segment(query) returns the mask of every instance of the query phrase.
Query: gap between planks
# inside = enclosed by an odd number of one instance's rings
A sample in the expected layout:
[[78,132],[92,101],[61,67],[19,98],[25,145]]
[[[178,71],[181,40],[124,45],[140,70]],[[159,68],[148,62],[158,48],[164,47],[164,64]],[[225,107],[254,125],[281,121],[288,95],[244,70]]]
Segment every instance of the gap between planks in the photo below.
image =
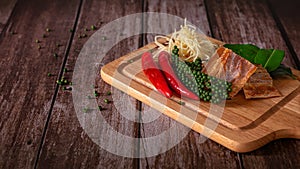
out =
[[[13,13],[14,12],[17,5],[16,5],[18,2],[18,0],[15,0],[13,7],[9,15],[7,20],[5,21],[4,26],[1,31],[1,28],[0,31],[0,39],[3,39],[3,37],[2,37],[4,33],[2,32],[6,32],[8,28],[12,25],[8,25],[8,23],[13,23],[11,22],[10,22],[12,17]],[[11,2],[13,2],[12,0]]]
[[[59,84],[56,84],[55,89],[55,91],[51,101],[51,103],[45,124],[42,134],[42,137],[39,146],[34,165],[34,169],[37,169],[38,162],[40,157],[44,141],[45,141],[45,139],[47,131],[51,116],[54,104],[58,94],[59,88]],[[68,57],[72,44],[73,40],[75,35],[76,29],[82,8],[83,0],[79,0],[79,4],[77,10],[75,20],[73,26],[73,31],[67,44],[67,48],[66,48],[63,61],[61,68],[59,72],[58,79],[61,79],[63,74],[63,71],[65,67]]]
[[280,32],[282,37],[285,42],[287,47],[291,54],[293,60],[297,69],[300,70],[300,62],[298,58],[294,48],[290,40],[289,39],[288,35],[282,23],[277,14],[270,1],[271,0],[266,0],[268,8],[269,8],[273,18]]

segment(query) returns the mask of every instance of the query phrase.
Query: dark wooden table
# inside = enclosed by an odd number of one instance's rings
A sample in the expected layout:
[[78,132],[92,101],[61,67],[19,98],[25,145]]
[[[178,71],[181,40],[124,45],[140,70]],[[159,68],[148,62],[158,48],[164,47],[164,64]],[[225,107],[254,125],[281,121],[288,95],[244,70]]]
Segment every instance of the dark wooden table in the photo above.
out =
[[[220,40],[230,43],[246,43],[250,42],[261,47],[284,49],[286,53],[284,63],[289,66],[300,70],[300,1],[260,0],[197,0],[176,1],[143,0],[139,1],[95,0],[74,0],[70,1],[58,0],[0,0],[0,113],[0,168],[132,168],[285,168],[300,168],[300,141],[295,139],[282,139],[274,141],[257,150],[247,153],[236,153],[210,140],[201,144],[201,135],[192,131],[177,145],[165,153],[150,158],[128,158],[112,154],[101,148],[90,139],[80,125],[76,116],[72,99],[72,91],[65,90],[55,82],[63,76],[67,79],[71,79],[77,57],[84,44],[96,30],[90,30],[91,25],[95,25],[97,29],[110,22],[125,15],[141,12],[162,12],[172,14],[184,18],[201,28],[206,34]],[[120,113],[112,104],[107,104],[104,117],[115,130],[131,137],[141,138],[155,135],[160,133],[171,126],[175,121],[163,115],[151,123],[139,124],[126,119]],[[106,56],[103,62],[107,63],[152,41],[154,36],[137,35],[122,41],[113,48]],[[113,96],[126,98],[136,105],[140,112],[155,113],[156,111],[121,92],[114,90]],[[104,83],[100,77],[96,79],[95,88],[99,93],[111,90],[110,86]],[[102,95],[96,100],[100,102],[109,96]],[[88,36],[78,38],[84,34]],[[127,145],[134,147],[138,145]]]

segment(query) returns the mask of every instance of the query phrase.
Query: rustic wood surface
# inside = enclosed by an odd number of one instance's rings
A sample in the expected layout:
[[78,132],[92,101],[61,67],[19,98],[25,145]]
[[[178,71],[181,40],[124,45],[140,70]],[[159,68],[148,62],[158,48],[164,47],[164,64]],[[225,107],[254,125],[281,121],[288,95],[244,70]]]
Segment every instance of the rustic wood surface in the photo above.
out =
[[[57,96],[49,122],[49,126],[47,129],[44,143],[38,163],[37,168],[44,168],[46,167],[53,168],[114,168],[117,166],[121,168],[136,168],[138,164],[138,160],[131,158],[127,158],[115,155],[102,149],[89,138],[80,125],[75,112],[71,92],[59,89]],[[141,3],[137,3],[121,1],[113,1],[84,1],[82,4],[75,35],[71,45],[70,53],[67,57],[67,61],[64,67],[69,70],[73,70],[80,50],[88,38],[78,38],[78,36],[83,34],[92,35],[95,31],[90,30],[86,32],[85,28],[90,29],[92,24],[98,28],[120,17],[136,12],[141,12]],[[131,100],[135,106],[136,100],[131,98],[118,90],[114,90],[108,85],[104,83],[98,73],[98,77],[95,81],[94,87],[101,95],[97,100],[99,105],[103,106],[107,110],[103,110],[102,113],[108,123],[117,131],[131,137],[137,137],[137,124],[124,118],[119,111],[129,111],[126,106],[116,109],[113,105],[104,103],[103,100],[107,98],[111,100],[111,96],[102,95],[108,91],[111,91],[115,97]],[[123,41],[112,49],[103,60],[97,69],[100,74],[100,66],[106,64],[131,51],[139,48],[139,35]],[[72,75],[72,71],[63,73],[65,77],[71,80]],[[133,150],[135,145],[126,145]],[[104,7],[112,10],[99,10]],[[127,106],[128,103],[123,103]]]
[[300,1],[295,1],[291,0],[285,1],[285,5],[283,7],[282,2],[283,1],[277,0],[270,0],[269,4],[270,8],[270,9],[278,27],[281,32],[282,36],[286,42],[286,46],[288,47],[292,57],[295,61],[295,65],[297,66],[297,69],[300,69],[300,40],[299,42],[300,35],[299,30],[300,32],[300,19],[299,17],[295,17],[295,15],[298,15],[298,11],[300,6]]
[[[0,92],[0,110],[2,114],[0,118],[0,168],[299,168],[300,146],[299,140],[291,139],[284,139],[275,141],[253,152],[240,154],[229,150],[222,146],[210,140],[200,144],[203,136],[191,131],[180,143],[170,150],[157,156],[142,159],[121,157],[110,153],[102,149],[87,136],[81,127],[76,117],[73,104],[71,91],[64,91],[54,82],[61,76],[71,79],[76,60],[81,49],[88,37],[95,32],[91,31],[85,32],[85,28],[94,25],[98,28],[113,20],[126,15],[146,11],[170,13],[182,17],[186,17],[189,21],[203,29],[205,33],[223,41],[233,43],[243,43],[248,42],[256,44],[262,47],[278,48],[286,51],[285,64],[299,69],[300,44],[299,39],[299,2],[291,0],[286,1],[272,0],[261,1],[255,0],[248,1],[210,0],[185,2],[181,1],[119,1],[115,0],[107,1],[87,1],[83,0],[71,1],[45,1],[31,0],[25,1],[17,0],[13,1],[4,0],[0,1]],[[125,119],[112,104],[104,105],[107,109],[105,116],[108,122],[118,131],[131,137],[147,137],[156,135],[167,129],[176,122],[162,115],[156,120],[150,123],[141,124]],[[107,63],[153,40],[153,35],[146,36],[136,36],[123,41],[112,49],[101,63]],[[156,111],[144,105],[132,98],[110,87],[99,78],[95,81],[96,90],[103,93],[108,90],[112,91],[114,96],[125,98],[143,112],[156,113]],[[103,104],[104,96],[97,99],[99,104]],[[78,39],[78,35],[87,34],[87,38]],[[136,148],[141,145],[127,145]],[[63,73],[64,67],[70,70]],[[51,28],[50,32],[46,32],[46,28]],[[122,111],[128,109],[125,104]],[[58,54],[57,58],[53,57],[54,53]],[[48,78],[47,73],[54,74]],[[37,38],[41,43],[35,43]],[[70,33],[69,29],[75,30]]]
[[[18,0],[2,0],[0,3],[0,35],[5,26],[7,27],[10,25],[8,23],[7,25],[8,19],[9,19],[12,12],[17,1]],[[13,33],[13,30],[10,31]],[[6,28],[8,29],[10,28]]]
[[[71,35],[68,30],[73,24],[79,3],[74,1],[70,3],[65,1],[18,1],[14,10],[8,20],[9,29],[3,30],[0,42],[1,49],[0,52],[0,65],[1,69],[0,74],[1,80],[0,84],[1,88],[0,109],[3,113],[0,118],[0,132],[1,134],[0,143],[1,156],[0,161],[0,168],[31,168],[34,166],[48,115],[51,111],[51,105],[53,97],[57,91],[55,81],[60,70],[60,66],[63,61],[63,56],[69,39]],[[54,76],[48,77],[47,72],[51,72]],[[53,56],[54,52],[58,54],[58,59]],[[16,34],[10,34],[10,30],[16,31]],[[54,31],[47,32],[46,28],[50,28]],[[63,45],[57,49],[56,43]],[[54,13],[62,19],[57,20],[57,16],[53,15]],[[37,38],[41,43],[35,43]],[[42,38],[43,33],[48,37]],[[68,6],[68,8],[61,8],[61,6]],[[41,49],[37,49],[40,44]]]

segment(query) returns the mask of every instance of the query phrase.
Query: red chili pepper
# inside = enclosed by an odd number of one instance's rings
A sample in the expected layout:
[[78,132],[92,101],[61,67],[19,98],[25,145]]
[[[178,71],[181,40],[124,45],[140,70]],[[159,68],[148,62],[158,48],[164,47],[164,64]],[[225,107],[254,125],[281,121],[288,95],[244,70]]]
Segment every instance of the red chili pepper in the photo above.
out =
[[142,68],[144,73],[155,87],[158,91],[168,98],[170,98],[173,94],[167,83],[167,82],[164,76],[154,61],[151,53],[149,52],[147,52],[142,55]]
[[169,60],[170,56],[170,54],[164,51],[163,51],[159,53],[158,59],[159,63],[162,70],[169,85],[175,92],[176,93],[181,96],[181,95],[195,100],[199,100],[199,97],[194,93],[187,89],[184,84],[181,83],[181,82],[176,75],[171,65]]

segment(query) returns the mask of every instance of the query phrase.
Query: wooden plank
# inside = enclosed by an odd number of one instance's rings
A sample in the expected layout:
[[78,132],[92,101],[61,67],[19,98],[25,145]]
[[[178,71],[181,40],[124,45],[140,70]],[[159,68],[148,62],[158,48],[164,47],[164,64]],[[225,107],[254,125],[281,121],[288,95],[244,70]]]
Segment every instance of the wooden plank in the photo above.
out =
[[[206,138],[200,134],[190,131],[186,137],[178,144],[168,151],[153,157],[149,157],[141,159],[140,164],[140,168],[239,168],[239,161],[236,153],[229,150],[210,140],[203,142]],[[207,19],[205,6],[203,1],[178,1],[175,3],[172,1],[145,1],[145,11],[152,12],[161,12],[175,15],[183,18],[187,18],[187,20],[195,25],[205,33],[205,34],[210,35],[209,23]],[[172,119],[164,115],[160,115],[156,120],[147,123],[143,123],[141,127],[141,137],[146,138],[156,136],[169,129],[174,126],[179,130],[189,130]],[[142,114],[149,114],[155,117],[159,112],[144,104],[143,105]],[[153,35],[149,35],[145,40],[144,45],[153,41]],[[168,29],[172,31],[175,29],[161,23],[162,29]],[[165,138],[172,140],[171,136]],[[165,149],[166,144],[161,147]]]
[[[18,0],[3,0],[1,1],[0,2],[0,34],[1,34],[4,28],[5,27],[8,20],[11,15],[12,12],[17,1]],[[14,30],[10,30],[11,33]]]
[[289,66],[296,68],[296,66],[286,45],[277,26],[265,1],[254,0],[250,2],[246,1],[207,1],[207,4],[213,32],[214,37],[227,43],[249,43],[254,44],[262,48],[272,48],[284,50],[286,54],[283,63]]
[[266,145],[263,149],[261,149],[248,153],[242,154],[243,166],[246,168],[283,168],[299,168],[299,140],[291,139],[283,139],[281,140],[275,141]]
[[[0,168],[33,168],[40,143],[44,126],[48,113],[50,110],[52,98],[55,91],[55,85],[56,78],[63,60],[62,57],[66,48],[66,45],[71,34],[67,32],[74,22],[77,6],[79,5],[78,1],[67,2],[65,1],[51,1],[53,0],[39,1],[30,0],[28,1],[19,1],[16,5],[11,18],[7,24],[10,25],[10,30],[15,30],[18,34],[12,35],[7,31],[3,32],[0,41],[1,50],[0,51],[0,86],[1,90],[0,101],[0,110],[2,113],[0,119]],[[46,31],[47,27],[52,29],[51,33]],[[54,52],[58,54],[58,59],[53,56]],[[54,75],[50,77],[46,76],[48,72]],[[57,49],[56,43],[63,45]],[[39,39],[40,43],[35,43],[36,39]],[[42,38],[44,33],[47,37]],[[37,49],[40,44],[41,49]]]
[[[124,157],[113,154],[103,149],[95,143],[89,137],[86,132],[82,127],[77,118],[71,93],[60,89],[54,107],[52,115],[50,119],[49,126],[38,164],[38,168],[43,168],[46,166],[53,168],[107,168],[136,168],[138,163],[137,159]],[[137,133],[138,127],[136,123],[123,117],[122,112],[129,112],[128,107],[129,104],[135,106],[136,100],[106,84],[100,77],[100,70],[101,66],[139,47],[139,36],[134,36],[124,40],[113,47],[110,51],[96,68],[97,76],[95,80],[95,89],[101,94],[97,99],[97,103],[106,109],[100,112],[105,118],[106,122],[116,131],[131,138],[137,137]],[[99,29],[114,20],[126,15],[142,11],[142,7],[140,2],[111,0],[99,1],[83,1],[82,10],[70,54],[67,61],[66,68],[73,71],[80,51],[87,40],[95,31],[85,31],[85,28],[90,29],[91,25],[95,25]],[[127,21],[120,27],[124,28],[123,33],[140,32],[140,24],[136,27],[127,27],[133,23]],[[107,104],[102,101],[107,98],[112,102],[112,97],[120,99],[121,103],[118,108],[115,102]],[[112,26],[111,30],[116,32],[116,39],[122,39],[120,30],[116,31]],[[134,150],[136,145],[131,142],[126,145],[129,150]],[[73,75],[72,71],[64,73],[65,78],[71,79]],[[108,134],[109,130],[100,126],[99,131]],[[83,34],[87,34],[88,38],[77,38]],[[117,144],[121,144],[122,140],[112,140]],[[106,91],[111,91],[112,95],[106,95]],[[106,37],[107,41],[115,37]],[[104,38],[103,43],[106,42]]]
[[[269,9],[264,1],[211,1],[207,1],[208,9],[214,36],[217,38],[230,43],[243,43],[250,42],[258,45],[262,47],[272,47],[286,50],[286,58],[284,63],[290,66],[297,66],[292,62],[291,55],[284,42]],[[290,139],[281,140],[275,141],[260,149],[250,153],[242,154],[243,167],[247,168],[295,168],[298,164],[299,158],[299,141]],[[256,19],[258,18],[265,18],[263,19]]]
[[270,6],[273,13],[274,18],[276,19],[277,23],[278,26],[281,31],[282,35],[285,39],[286,43],[289,48],[292,55],[294,55],[293,57],[295,61],[296,65],[298,65],[298,71],[300,68],[300,44],[299,40],[300,36],[300,18],[297,16],[300,16],[300,11],[298,10],[300,6],[300,2],[298,1],[289,0],[284,2],[279,0],[269,0]]

